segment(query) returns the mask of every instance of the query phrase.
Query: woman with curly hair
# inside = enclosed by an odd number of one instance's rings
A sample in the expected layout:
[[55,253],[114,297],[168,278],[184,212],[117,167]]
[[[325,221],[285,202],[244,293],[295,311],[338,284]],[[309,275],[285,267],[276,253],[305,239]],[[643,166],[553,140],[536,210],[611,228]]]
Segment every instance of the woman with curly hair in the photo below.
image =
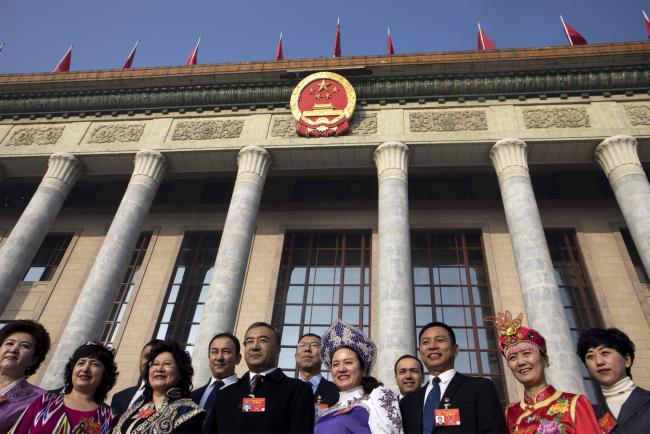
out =
[[144,371],[145,388],[143,394],[143,399],[136,402],[121,416],[113,432],[117,434],[172,433],[198,433],[202,431],[205,414],[205,410],[191,400],[191,396],[193,369],[190,355],[175,341],[166,341],[152,346],[149,352],[148,361]]
[[10,434],[53,434],[90,433],[105,434],[110,433],[115,423],[115,419],[111,409],[104,401],[108,393],[115,383],[118,374],[112,351],[100,344],[94,342],[90,342],[77,348],[65,367],[64,378],[64,388],[59,392],[49,392],[33,402],[18,419]]
[[50,346],[50,338],[48,333],[42,325],[30,320],[12,320],[0,330],[0,433],[6,433],[13,425],[23,411],[36,399],[46,391],[27,382],[27,377],[35,373],[45,358]]

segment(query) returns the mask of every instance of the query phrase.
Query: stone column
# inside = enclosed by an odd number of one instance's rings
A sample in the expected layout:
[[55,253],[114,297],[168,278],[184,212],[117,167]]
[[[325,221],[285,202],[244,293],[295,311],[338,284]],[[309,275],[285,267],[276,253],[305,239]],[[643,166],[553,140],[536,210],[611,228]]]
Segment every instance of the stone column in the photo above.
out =
[[259,146],[247,146],[240,150],[237,157],[238,171],[215,263],[213,276],[206,299],[203,316],[197,334],[197,340],[193,354],[193,363],[195,371],[195,384],[201,384],[210,378],[211,373],[207,363],[208,343],[214,334],[225,331],[233,332],[239,307],[243,283],[254,233],[259,206],[264,185],[271,159],[269,152]]
[[136,243],[156,192],[167,170],[168,161],[161,153],[150,150],[142,150],[135,155],[135,168],[122,200],[77,300],[68,322],[59,341],[41,384],[45,389],[52,389],[61,386],[65,364],[78,346],[90,340],[99,340],[113,304],[118,294],[120,282],[123,278]]
[[604,140],[595,148],[594,155],[596,160],[607,175],[622,213],[640,256],[647,274],[650,275],[650,185],[640,162],[637,152],[637,141],[634,137],[627,135],[615,135]]
[[550,360],[550,367],[546,369],[546,377],[550,384],[561,385],[562,390],[577,393],[585,393],[579,361],[575,353],[575,347],[565,315],[559,289],[554,277],[554,270],[535,198],[527,165],[527,143],[514,137],[498,141],[489,152],[489,158],[497,174],[509,232],[511,238],[524,305],[529,326],[537,330],[545,337]]
[[56,153],[50,156],[47,170],[39,186],[0,250],[0,314],[5,310],[13,293],[29,267],[40,246],[47,234],[51,225],[58,214],[69,192],[83,170],[82,165],[75,156],[65,153]]
[[408,177],[409,148],[401,142],[387,142],[380,145],[374,152],[374,159],[378,173],[378,262],[376,293],[378,310],[379,329],[375,339],[379,349],[377,366],[379,378],[390,387],[395,387],[393,367],[396,360],[403,354],[413,354],[416,349],[410,237],[409,205],[408,198]]

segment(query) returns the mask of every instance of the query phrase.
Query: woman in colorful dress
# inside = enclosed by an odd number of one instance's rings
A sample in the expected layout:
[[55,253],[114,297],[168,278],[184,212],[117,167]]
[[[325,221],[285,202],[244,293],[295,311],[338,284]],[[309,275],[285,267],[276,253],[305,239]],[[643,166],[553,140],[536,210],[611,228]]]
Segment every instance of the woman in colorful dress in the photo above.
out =
[[322,336],[321,359],[331,371],[333,380],[340,392],[339,400],[336,404],[317,416],[318,420],[314,434],[396,434],[403,433],[397,395],[389,389],[385,388],[373,377],[369,375],[375,363],[377,350],[375,344],[358,329],[338,320]]
[[525,387],[524,399],[520,402],[509,406],[506,410],[506,420],[510,432],[524,434],[538,433],[543,434],[602,434],[591,405],[585,396],[559,391],[547,383],[545,377],[545,369],[549,364],[545,340],[539,332],[522,326],[522,314],[513,320],[509,311],[499,314],[495,317],[485,318],[494,322],[500,334],[499,345],[501,352],[514,376]]
[[177,343],[173,341],[165,341],[152,346],[149,352],[147,364],[144,371],[145,388],[143,394],[143,399],[136,402],[121,416],[113,432],[117,434],[192,433],[201,433],[205,416],[205,410],[191,400],[191,396],[193,369],[190,355]]
[[5,433],[9,431],[23,411],[36,399],[46,391],[27,382],[27,378],[35,373],[45,358],[50,347],[50,338],[48,333],[42,325],[30,320],[14,320],[5,325],[0,331],[0,433]]
[[110,407],[104,401],[108,393],[114,385],[118,374],[112,351],[98,343],[91,342],[78,347],[64,369],[64,386],[61,392],[47,392],[33,402],[18,419],[10,434],[106,434],[110,433],[116,421]]

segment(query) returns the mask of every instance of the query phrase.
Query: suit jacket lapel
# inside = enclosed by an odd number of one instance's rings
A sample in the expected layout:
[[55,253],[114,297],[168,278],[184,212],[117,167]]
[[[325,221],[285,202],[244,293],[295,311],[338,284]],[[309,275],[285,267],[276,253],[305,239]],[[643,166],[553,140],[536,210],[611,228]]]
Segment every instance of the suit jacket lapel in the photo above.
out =
[[629,397],[624,403],[620,411],[617,421],[619,425],[622,425],[639,410],[639,408],[646,404],[650,398],[650,393],[644,394],[637,386],[632,392]]
[[426,386],[422,387],[415,392],[416,396],[415,403],[417,411],[413,412],[420,417],[417,418],[417,422],[415,425],[416,429],[412,432],[422,433],[423,428],[422,425],[423,414],[425,391],[426,393]]
[[456,394],[456,392],[465,380],[465,376],[456,372],[446,389],[445,392],[441,398],[440,403],[441,408],[446,401],[451,402]]

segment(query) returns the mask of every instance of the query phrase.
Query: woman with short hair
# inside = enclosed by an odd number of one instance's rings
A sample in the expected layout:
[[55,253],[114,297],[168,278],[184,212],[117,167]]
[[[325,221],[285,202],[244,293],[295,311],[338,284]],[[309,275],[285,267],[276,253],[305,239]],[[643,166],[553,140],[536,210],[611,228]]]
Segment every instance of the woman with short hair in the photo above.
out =
[[106,434],[110,433],[115,423],[115,419],[112,410],[104,401],[108,393],[114,385],[118,374],[112,350],[96,342],[90,342],[77,348],[65,367],[64,376],[64,388],[59,392],[47,392],[33,402],[18,419],[10,434],[54,434],[89,433]]
[[206,411],[191,399],[193,369],[190,356],[179,343],[172,341],[166,341],[153,345],[149,351],[148,362],[144,371],[145,388],[142,399],[137,401],[123,413],[114,429],[114,433],[119,434],[170,433],[198,433],[202,431]]
[[48,353],[50,346],[50,336],[44,327],[39,323],[29,320],[13,320],[6,324],[0,331],[0,433],[8,432],[23,411],[36,399],[46,391],[27,382],[27,378],[36,372]]

